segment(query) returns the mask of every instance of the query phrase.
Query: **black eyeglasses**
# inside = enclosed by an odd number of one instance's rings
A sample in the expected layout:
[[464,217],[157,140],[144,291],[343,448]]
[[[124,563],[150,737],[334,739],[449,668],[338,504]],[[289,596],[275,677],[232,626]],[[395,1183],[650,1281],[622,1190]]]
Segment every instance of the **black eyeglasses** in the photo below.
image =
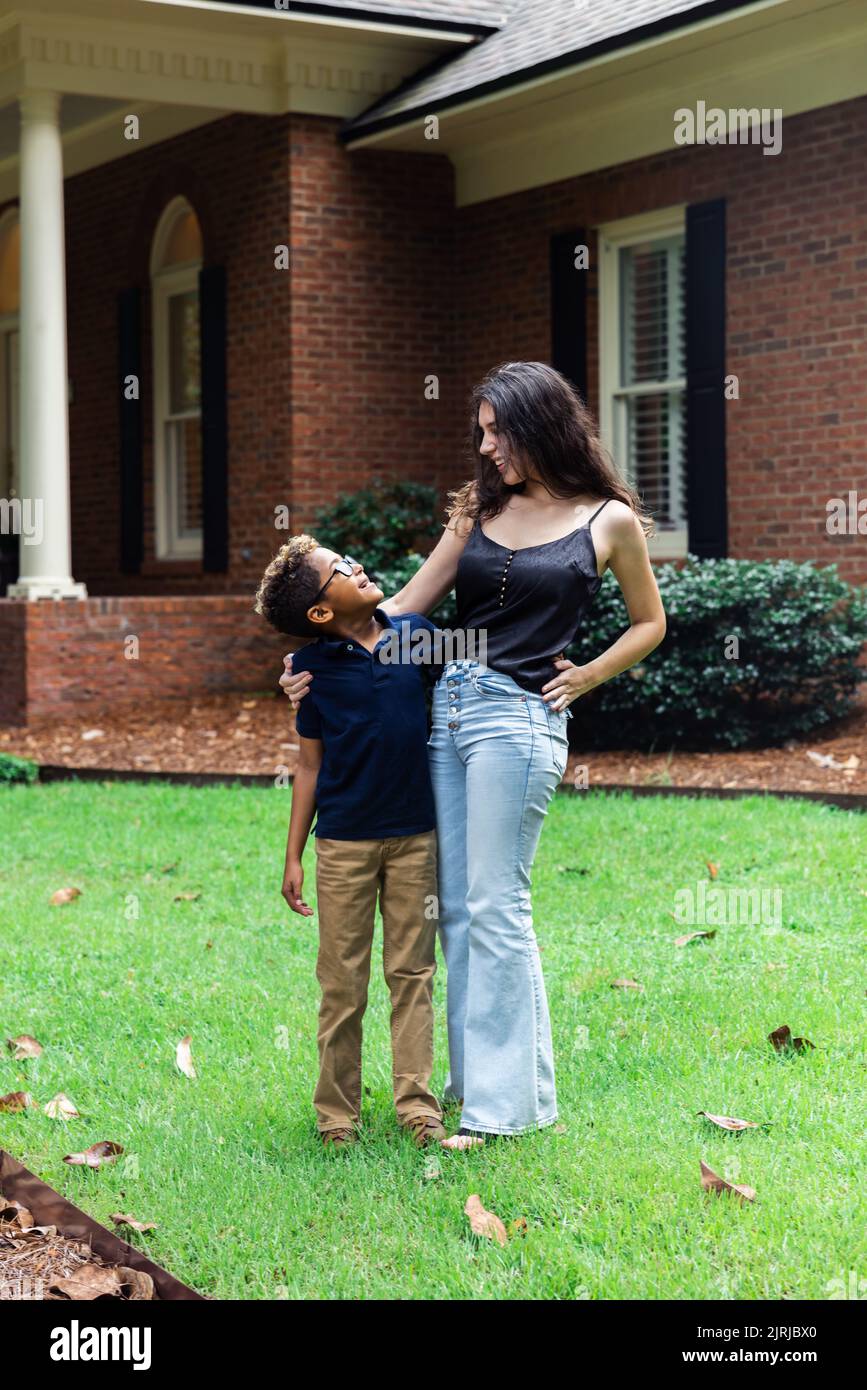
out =
[[329,578],[316,595],[312,602],[314,604],[321,598],[336,575],[340,574],[349,577],[352,575],[354,566],[358,563],[348,556],[342,558],[336,562],[334,569]]

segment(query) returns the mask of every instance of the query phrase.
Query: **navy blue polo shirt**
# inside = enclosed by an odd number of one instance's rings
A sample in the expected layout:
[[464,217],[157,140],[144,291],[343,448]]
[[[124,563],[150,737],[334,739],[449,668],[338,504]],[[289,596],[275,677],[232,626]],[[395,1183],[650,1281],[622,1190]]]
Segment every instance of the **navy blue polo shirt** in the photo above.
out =
[[405,836],[429,831],[435,827],[435,810],[428,765],[427,724],[422,665],[395,659],[395,653],[409,650],[412,634],[422,628],[434,633],[434,625],[419,614],[402,615],[393,621],[379,608],[374,615],[387,629],[372,653],[352,639],[321,637],[293,654],[293,672],[311,671],[315,678],[297,710],[296,728],[300,736],[323,741],[323,758],[316,787],[317,813],[315,835],[328,839],[355,840]]

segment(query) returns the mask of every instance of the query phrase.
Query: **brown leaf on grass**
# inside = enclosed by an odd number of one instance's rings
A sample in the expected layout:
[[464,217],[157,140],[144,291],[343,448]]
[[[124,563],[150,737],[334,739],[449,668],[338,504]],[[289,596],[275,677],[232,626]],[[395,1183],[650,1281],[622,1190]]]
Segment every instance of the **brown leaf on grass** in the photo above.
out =
[[131,1215],[120,1213],[112,1213],[109,1218],[117,1225],[126,1225],[140,1232],[151,1230],[156,1228],[156,1222],[141,1222]]
[[611,988],[628,988],[643,991],[644,987],[636,981],[619,977],[611,982]]
[[35,1103],[32,1096],[29,1092],[15,1091],[0,1097],[0,1112],[14,1112],[35,1107]]
[[757,1128],[762,1127],[756,1122],[751,1122],[735,1118],[724,1116],[717,1116],[704,1111],[699,1111],[697,1114],[704,1117],[712,1123],[724,1129],[731,1131],[739,1131],[750,1128]]
[[528,1224],[527,1219],[523,1217],[518,1217],[510,1223],[510,1230],[513,1235],[526,1235],[528,1231]]
[[706,865],[711,879],[714,880],[718,877],[718,865],[717,865],[711,861],[706,861]]
[[63,1161],[72,1165],[85,1165],[96,1168],[106,1163],[114,1162],[118,1156],[124,1152],[123,1146],[111,1141],[99,1141],[83,1151],[64,1156]]
[[120,1297],[122,1280],[118,1268],[105,1268],[92,1264],[83,1266],[67,1277],[58,1280],[49,1286],[49,1292],[77,1301],[89,1301],[104,1297]]
[[64,1093],[59,1093],[43,1106],[45,1114],[50,1118],[57,1119],[68,1119],[81,1117],[76,1107]]
[[51,905],[62,905],[72,901],[81,895],[81,891],[78,887],[70,886],[56,890],[51,896],[49,901]]
[[183,892],[179,893],[174,896],[174,901],[195,901],[201,897],[201,891],[195,891],[193,892]]
[[175,861],[161,867],[160,872],[163,874],[168,874],[172,872],[177,868],[179,861]]
[[790,1028],[786,1025],[782,1025],[767,1036],[777,1053],[792,1051],[799,1053],[806,1052],[808,1048],[815,1050],[815,1045],[808,1039],[804,1037],[792,1037]]
[[33,1037],[29,1035],[20,1035],[15,1038],[7,1040],[7,1045],[13,1053],[13,1060],[21,1060],[38,1057],[44,1050],[42,1045]]
[[676,938],[674,943],[676,947],[682,947],[694,940],[699,939],[710,939],[716,936],[716,929],[711,930],[697,930]]
[[186,1035],[176,1046],[176,1063],[180,1071],[190,1079],[197,1079],[197,1074],[191,1057],[191,1035]]
[[500,1218],[483,1207],[478,1194],[471,1194],[467,1199],[464,1210],[469,1219],[471,1228],[474,1234],[494,1240],[504,1247],[507,1242],[507,1236],[504,1224]]
[[706,1191],[713,1191],[719,1194],[723,1192],[730,1192],[736,1195],[743,1201],[754,1201],[757,1192],[746,1184],[731,1184],[716,1174],[710,1167],[700,1160],[702,1188]]

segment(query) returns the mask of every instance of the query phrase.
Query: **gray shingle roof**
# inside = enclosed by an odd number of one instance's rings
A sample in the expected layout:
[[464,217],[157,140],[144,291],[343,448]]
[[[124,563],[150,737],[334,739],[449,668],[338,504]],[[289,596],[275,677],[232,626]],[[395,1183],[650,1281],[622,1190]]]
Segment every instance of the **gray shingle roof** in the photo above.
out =
[[705,11],[714,14],[741,7],[749,0],[600,0],[511,0],[507,21],[501,29],[418,76],[346,124],[342,137],[348,141],[383,124],[395,124],[414,111],[430,112],[457,103],[490,84],[502,85],[542,65],[560,63],[566,54],[574,54],[576,63],[599,47],[612,47],[639,39],[641,30],[657,25],[674,29],[702,16],[690,11]]
[[[425,22],[446,22],[452,28],[464,24],[475,29],[496,29],[505,21],[510,9],[514,9],[519,0],[291,0],[289,8],[297,14],[347,11],[351,15],[381,16],[396,22],[418,20]],[[273,9],[275,0],[228,0],[239,7]]]

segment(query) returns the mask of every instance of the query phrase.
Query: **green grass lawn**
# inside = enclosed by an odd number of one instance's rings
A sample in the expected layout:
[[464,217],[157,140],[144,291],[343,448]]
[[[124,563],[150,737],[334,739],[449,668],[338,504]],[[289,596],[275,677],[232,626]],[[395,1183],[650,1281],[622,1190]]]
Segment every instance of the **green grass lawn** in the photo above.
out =
[[[659,799],[562,793],[549,811],[535,871],[534,906],[553,1019],[560,1113],[559,1127],[467,1154],[420,1152],[396,1128],[391,1104],[386,991],[379,964],[374,973],[366,1028],[364,1141],[351,1152],[324,1153],[317,1142],[311,1098],[316,1062],[316,920],[292,917],[279,895],[289,790],[68,782],[0,791],[0,1025],[3,1039],[30,1032],[45,1045],[40,1059],[17,1064],[3,1047],[0,1092],[28,1089],[40,1105],[62,1090],[83,1116],[64,1125],[37,1111],[0,1115],[0,1145],[100,1221],[119,1209],[160,1225],[134,1242],[175,1275],[215,1298],[826,1299],[838,1281],[867,1277],[863,1189],[865,1065],[864,1029],[865,819],[804,801]],[[717,885],[782,891],[781,921],[720,925],[715,938],[676,949],[675,893],[709,879],[706,860],[719,866]],[[504,1249],[471,1236],[462,1208],[472,1191],[505,1221],[527,1220]],[[103,1139],[121,1142],[130,1157],[96,1171],[68,1167],[62,1155]],[[701,1192],[698,1160],[758,1191],[752,1206]],[[808,1055],[777,1056],[766,1035],[784,1022],[817,1045]],[[695,1115],[700,1110],[770,1123],[768,1128],[727,1134]],[[445,1077],[445,970],[437,975],[437,1090]],[[188,1080],[175,1068],[174,1046],[189,1032],[199,1079]],[[50,893],[70,883],[83,889],[75,903],[51,908]],[[312,845],[307,856],[308,901],[315,902]],[[635,979],[644,991],[610,987],[617,976]]]

